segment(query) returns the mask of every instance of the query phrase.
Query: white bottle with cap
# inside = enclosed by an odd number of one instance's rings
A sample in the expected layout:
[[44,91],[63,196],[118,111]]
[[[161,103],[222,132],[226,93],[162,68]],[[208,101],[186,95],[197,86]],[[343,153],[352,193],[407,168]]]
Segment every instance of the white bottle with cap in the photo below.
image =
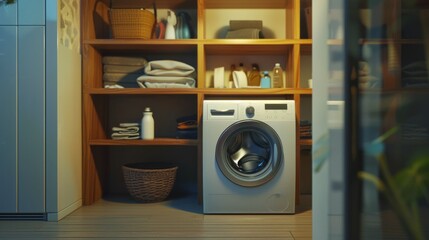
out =
[[151,140],[154,139],[154,122],[153,113],[152,113],[150,108],[148,107],[146,107],[144,111],[143,116],[141,122],[141,139],[147,140]]

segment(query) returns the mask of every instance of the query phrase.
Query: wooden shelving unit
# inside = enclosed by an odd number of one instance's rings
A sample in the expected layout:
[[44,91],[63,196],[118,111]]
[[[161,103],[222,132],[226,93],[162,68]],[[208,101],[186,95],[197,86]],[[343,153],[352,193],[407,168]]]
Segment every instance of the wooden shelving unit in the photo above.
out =
[[[150,148],[160,146],[168,152],[170,147],[192,147],[197,164],[197,184],[200,198],[201,197],[202,143],[201,118],[202,114],[202,102],[206,99],[235,99],[239,98],[278,99],[295,99],[297,112],[296,159],[297,173],[300,172],[300,149],[311,147],[311,140],[300,140],[299,131],[299,123],[301,119],[301,97],[311,97],[313,91],[303,86],[300,72],[302,68],[301,57],[306,55],[311,57],[311,39],[300,39],[301,24],[300,20],[301,10],[301,0],[236,0],[232,1],[222,0],[157,0],[158,9],[169,9],[193,12],[196,35],[195,39],[165,40],[111,39],[109,30],[108,1],[82,0],[82,4],[83,96],[83,192],[84,204],[89,205],[101,198],[108,189],[106,169],[107,159],[115,161],[109,149],[113,147]],[[197,87],[193,89],[141,89],[137,88],[117,89],[103,89],[102,84],[102,56],[113,53],[139,54],[150,59],[171,58],[181,60],[195,67],[197,74]],[[219,58],[232,61],[239,56],[245,58],[259,57],[264,70],[271,70],[275,63],[279,60],[286,73],[286,78],[293,85],[279,89],[215,89],[209,86],[214,64],[219,64]],[[265,27],[273,29],[274,38],[266,39],[221,39],[214,35],[214,21],[226,21],[226,17],[215,15],[224,12],[231,14],[249,11],[255,14],[267,12],[274,16],[275,24],[266,16],[261,16]],[[109,136],[110,129],[117,121],[118,115],[124,115],[124,119],[139,119],[142,108],[135,104],[145,104],[153,106],[156,122],[156,137],[155,141],[131,140],[112,140]],[[175,139],[174,134],[174,122],[177,117],[192,114],[197,115],[199,130],[198,138],[193,140]],[[135,1],[121,1],[121,6],[135,7]],[[299,196],[299,174],[297,175],[297,196]],[[229,62],[223,66],[229,68]],[[148,5],[139,7],[152,8]],[[124,105],[121,111],[120,103]],[[215,20],[210,17],[217,16]]]

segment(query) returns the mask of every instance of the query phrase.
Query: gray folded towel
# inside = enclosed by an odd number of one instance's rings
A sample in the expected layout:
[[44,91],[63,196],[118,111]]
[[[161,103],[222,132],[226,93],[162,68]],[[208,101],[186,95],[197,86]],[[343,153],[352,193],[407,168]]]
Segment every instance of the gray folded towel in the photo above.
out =
[[140,125],[137,123],[121,123],[120,122],[119,127],[113,127],[112,130],[113,133],[111,135],[112,139],[139,139],[140,137]]
[[113,127],[112,130],[113,132],[122,133],[137,133],[141,130],[140,129],[137,125],[136,127]]
[[227,32],[226,37],[228,39],[257,39],[262,38],[261,35],[261,31],[258,29],[238,29],[240,30],[229,31]]
[[144,72],[144,66],[140,66],[124,65],[112,65],[108,64],[103,66],[103,72],[106,73],[126,73],[143,74]]
[[260,20],[230,20],[229,26],[229,30],[233,31],[243,29],[257,29],[262,31],[263,27],[263,22]]
[[116,65],[125,65],[140,66],[144,66],[147,64],[147,60],[145,58],[137,56],[104,56],[102,60],[103,64]]
[[158,61],[153,61],[149,62],[145,68],[145,72],[147,75],[158,76],[179,76],[184,77],[189,76],[194,73],[195,69],[191,66],[185,63],[177,61],[171,60],[156,60]]

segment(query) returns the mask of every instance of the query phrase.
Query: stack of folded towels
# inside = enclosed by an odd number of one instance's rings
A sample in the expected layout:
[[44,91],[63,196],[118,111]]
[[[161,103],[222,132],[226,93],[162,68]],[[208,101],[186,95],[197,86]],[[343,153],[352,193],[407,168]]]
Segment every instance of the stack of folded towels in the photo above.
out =
[[177,61],[171,60],[157,60],[148,62],[145,68],[145,73],[137,78],[137,82],[140,87],[145,88],[195,88],[195,69],[191,66],[185,63]]
[[139,87],[136,81],[138,77],[144,73],[144,69],[147,64],[147,60],[145,58],[137,56],[104,56],[102,60],[103,64],[103,82],[105,88],[137,88]]
[[196,114],[191,116],[187,116],[176,119],[177,125],[177,133],[176,137],[180,139],[197,139],[198,135],[198,130],[197,132],[198,126]]
[[112,136],[111,134],[112,139],[139,139],[140,137],[140,125],[137,123],[121,123],[120,122],[119,127],[113,127],[112,130]]

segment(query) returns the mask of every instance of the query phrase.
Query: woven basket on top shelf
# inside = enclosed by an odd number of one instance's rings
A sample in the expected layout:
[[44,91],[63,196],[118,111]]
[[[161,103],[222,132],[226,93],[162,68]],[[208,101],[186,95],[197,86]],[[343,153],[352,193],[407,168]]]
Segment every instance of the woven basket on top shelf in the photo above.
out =
[[121,39],[122,38],[149,39],[151,38],[155,22],[155,14],[148,10],[144,9],[118,9],[112,8],[109,10],[110,14],[110,22],[112,33],[113,38]]
[[127,189],[132,197],[141,202],[157,202],[165,200],[169,195],[174,185],[176,177],[177,169],[179,167],[164,163],[134,163],[122,165],[122,167],[124,178]]

